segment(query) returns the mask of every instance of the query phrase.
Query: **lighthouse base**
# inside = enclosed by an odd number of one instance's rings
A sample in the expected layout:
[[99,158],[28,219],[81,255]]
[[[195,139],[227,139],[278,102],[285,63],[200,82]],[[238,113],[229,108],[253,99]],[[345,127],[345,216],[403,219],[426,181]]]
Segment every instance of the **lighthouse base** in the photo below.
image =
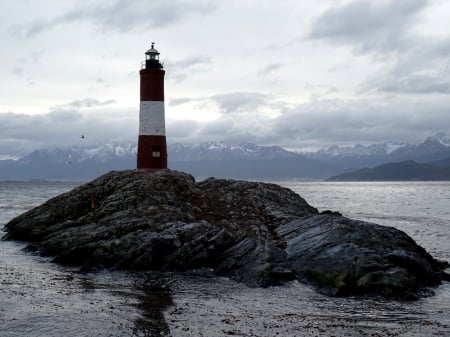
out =
[[142,135],[138,139],[137,162],[137,169],[144,169],[148,168],[153,169],[167,169],[167,155],[166,136]]

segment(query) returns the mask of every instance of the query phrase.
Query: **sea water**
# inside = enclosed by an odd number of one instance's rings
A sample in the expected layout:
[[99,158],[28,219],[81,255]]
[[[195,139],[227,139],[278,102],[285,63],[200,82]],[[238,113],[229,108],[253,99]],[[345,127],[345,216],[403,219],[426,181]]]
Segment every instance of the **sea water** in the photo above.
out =
[[[380,298],[331,298],[317,293],[312,288],[298,282],[293,282],[282,287],[250,288],[223,279],[212,282],[209,278],[202,281],[197,278],[192,280],[184,279],[174,295],[175,306],[167,311],[166,315],[173,337],[199,336],[210,337],[221,337],[230,335],[264,337],[274,336],[295,337],[325,336],[330,337],[390,336],[413,337],[450,336],[450,283],[446,282],[435,290],[435,295],[412,302],[391,301]],[[340,211],[344,216],[394,227],[404,231],[439,259],[450,260],[450,182],[378,183],[348,183],[276,181],[280,185],[292,189],[321,211],[330,210]]]
[[[412,302],[389,301],[384,299],[330,298],[319,294],[309,287],[295,281],[281,287],[250,288],[223,278],[187,275],[173,277],[171,282],[173,303],[163,314],[171,333],[153,330],[148,319],[153,313],[151,301],[155,299],[136,285],[137,276],[119,272],[84,273],[52,263],[49,258],[42,258],[24,250],[25,243],[10,241],[0,241],[0,336],[178,336],[268,336],[450,336],[450,283],[445,283],[435,290],[435,295]],[[429,251],[436,258],[450,261],[450,182],[380,183],[349,183],[279,181],[275,182],[293,190],[321,211],[329,209],[339,211],[345,216],[401,229]],[[75,187],[78,183],[50,182],[0,182],[0,227],[14,217],[58,194]]]
[[[135,278],[124,273],[103,271],[92,273],[82,273],[75,269],[65,268],[51,262],[49,258],[43,258],[25,251],[26,243],[11,241],[0,241],[0,337],[98,336],[152,336],[151,324],[144,314],[144,306],[147,294],[137,284]],[[76,187],[79,183],[53,182],[0,182],[0,236],[4,236],[3,225],[12,218],[44,202],[54,196]]]

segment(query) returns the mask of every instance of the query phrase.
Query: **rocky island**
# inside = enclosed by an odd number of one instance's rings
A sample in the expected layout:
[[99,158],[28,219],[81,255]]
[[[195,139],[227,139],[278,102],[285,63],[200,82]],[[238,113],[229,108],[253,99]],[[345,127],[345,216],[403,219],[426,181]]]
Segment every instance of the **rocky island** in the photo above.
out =
[[435,259],[406,234],[398,229],[346,218],[337,212],[327,211],[321,213],[293,191],[274,184],[210,178],[197,183],[189,174],[167,170],[129,170],[111,172],[58,196],[10,221],[5,227],[7,233],[4,239],[29,241],[28,248],[42,255],[54,257],[54,261],[62,264],[79,266],[84,269],[107,268],[130,270],[179,271],[207,268],[215,273],[252,286],[280,285],[294,279],[312,285],[320,292],[333,296],[381,296],[393,298],[414,299],[429,292],[428,288],[437,286],[450,277],[445,271],[449,264]]

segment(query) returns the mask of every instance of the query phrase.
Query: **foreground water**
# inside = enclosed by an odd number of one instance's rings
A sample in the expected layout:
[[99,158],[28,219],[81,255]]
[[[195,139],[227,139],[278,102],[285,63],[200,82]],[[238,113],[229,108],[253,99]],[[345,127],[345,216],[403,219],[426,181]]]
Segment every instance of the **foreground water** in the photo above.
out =
[[[166,331],[166,327],[162,326],[158,316],[162,307],[161,296],[145,286],[145,275],[128,275],[124,273],[103,271],[95,273],[84,273],[51,263],[49,259],[39,257],[23,250],[26,244],[8,241],[0,241],[0,336],[5,337],[44,336],[48,337],[55,336],[154,336],[156,331],[161,336],[160,332]],[[45,201],[52,197],[79,185],[75,183],[45,182],[0,182],[0,221],[1,229],[8,220]],[[3,236],[4,232],[0,230],[0,235]]]
[[[160,276],[172,289],[172,303],[156,290],[143,286],[144,275],[129,275],[117,272],[82,273],[53,264],[48,260],[23,251],[24,243],[2,241],[0,245],[0,336],[203,336],[207,337],[222,336],[437,336],[450,336],[450,284],[446,283],[436,290],[437,295],[414,302],[392,302],[381,299],[328,298],[295,281],[285,286],[262,289],[252,289],[225,279],[213,277],[206,272],[201,275],[174,275]],[[278,183],[294,190],[321,211],[326,209],[339,210],[346,216],[396,227],[406,232],[439,259],[450,260],[450,183],[309,183],[288,181]],[[17,215],[76,185],[72,183],[36,183],[0,182],[0,226]],[[169,304],[160,318],[160,309]],[[161,317],[166,319],[161,325]]]

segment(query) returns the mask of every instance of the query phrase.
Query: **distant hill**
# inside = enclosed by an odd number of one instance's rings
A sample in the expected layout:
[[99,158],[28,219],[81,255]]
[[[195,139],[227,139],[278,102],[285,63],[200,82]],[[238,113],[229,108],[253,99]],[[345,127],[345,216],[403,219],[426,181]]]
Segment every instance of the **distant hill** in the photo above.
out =
[[450,156],[449,158],[435,161],[431,162],[430,164],[443,167],[450,167]]
[[426,163],[428,164],[422,164],[411,160],[402,162],[384,164],[373,168],[365,168],[331,177],[326,180],[329,181],[419,181],[442,180],[450,180],[450,158],[440,161],[441,165]]

